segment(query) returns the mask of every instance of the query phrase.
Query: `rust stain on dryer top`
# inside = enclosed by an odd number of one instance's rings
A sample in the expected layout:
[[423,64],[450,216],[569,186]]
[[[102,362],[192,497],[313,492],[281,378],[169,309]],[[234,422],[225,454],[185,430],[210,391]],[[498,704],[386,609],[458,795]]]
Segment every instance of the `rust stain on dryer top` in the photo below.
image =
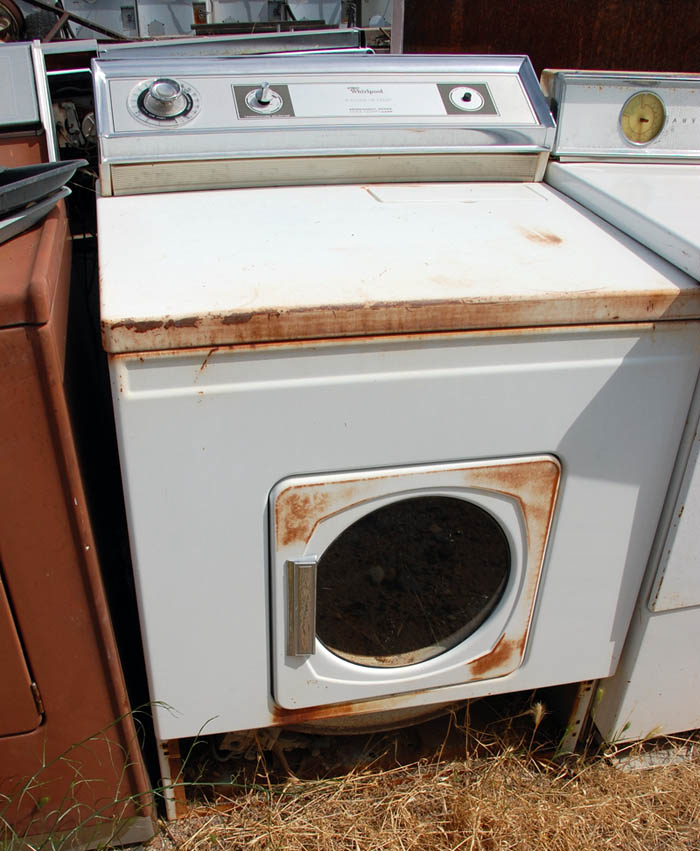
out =
[[555,234],[547,231],[535,231],[522,227],[521,226],[520,231],[528,240],[534,243],[544,245],[560,245],[564,240]]
[[596,290],[568,294],[550,293],[513,297],[496,295],[464,298],[409,300],[398,302],[369,301],[365,303],[326,304],[290,308],[206,314],[179,318],[102,320],[103,345],[112,354],[272,343],[389,336],[499,329],[544,328],[700,318],[700,287],[695,283],[695,290],[616,292]]
[[[163,327],[163,320],[146,320],[126,319],[122,321],[109,326],[113,332],[121,329],[132,332],[136,334],[141,334],[158,329]],[[106,330],[106,323],[103,323],[103,330]]]
[[[399,200],[378,202],[361,186],[289,187],[147,196],[98,199],[101,254],[101,297],[105,348],[113,354],[281,341],[529,327],[547,327],[700,318],[700,288],[688,275],[653,256],[638,243],[581,212],[544,184],[534,189],[506,183],[498,191],[473,201],[467,182],[461,194],[454,188],[444,197],[431,188],[426,202],[420,185],[401,189]],[[165,268],[158,252],[138,251],[138,261],[122,245],[141,242],[145,229],[163,243],[183,249]],[[295,226],[269,229],[270,209],[282,211]]]
[[162,327],[165,329],[176,328],[187,328],[196,327],[200,320],[197,316],[190,316],[177,319],[169,319],[164,322]]

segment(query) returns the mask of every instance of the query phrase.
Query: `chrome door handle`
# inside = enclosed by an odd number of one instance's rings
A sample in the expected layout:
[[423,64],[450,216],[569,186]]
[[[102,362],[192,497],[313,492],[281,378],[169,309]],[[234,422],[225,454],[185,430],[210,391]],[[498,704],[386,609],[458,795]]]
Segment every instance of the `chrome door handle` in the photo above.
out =
[[286,561],[287,579],[287,656],[311,656],[315,651],[316,615],[316,588],[317,556],[306,556],[299,559]]

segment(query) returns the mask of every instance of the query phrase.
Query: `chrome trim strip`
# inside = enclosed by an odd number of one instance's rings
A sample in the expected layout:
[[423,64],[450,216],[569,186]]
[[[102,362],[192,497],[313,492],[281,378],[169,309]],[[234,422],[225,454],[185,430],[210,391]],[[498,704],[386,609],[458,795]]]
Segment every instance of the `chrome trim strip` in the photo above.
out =
[[35,40],[31,43],[31,48],[40,118],[45,132],[48,162],[58,162],[58,149],[46,69],[41,41]]

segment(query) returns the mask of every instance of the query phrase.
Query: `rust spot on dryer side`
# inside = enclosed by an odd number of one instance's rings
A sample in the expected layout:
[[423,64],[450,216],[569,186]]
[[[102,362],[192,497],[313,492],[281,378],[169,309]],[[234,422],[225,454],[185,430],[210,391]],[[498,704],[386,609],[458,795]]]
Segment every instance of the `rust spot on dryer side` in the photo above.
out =
[[303,543],[308,540],[317,521],[328,505],[329,497],[328,493],[308,493],[298,488],[291,487],[281,493],[276,501],[275,520],[276,536],[278,543],[284,546],[297,542]]
[[555,245],[563,243],[563,239],[555,234],[548,231],[534,231],[523,227],[519,227],[520,232],[530,241],[537,244],[546,245]]

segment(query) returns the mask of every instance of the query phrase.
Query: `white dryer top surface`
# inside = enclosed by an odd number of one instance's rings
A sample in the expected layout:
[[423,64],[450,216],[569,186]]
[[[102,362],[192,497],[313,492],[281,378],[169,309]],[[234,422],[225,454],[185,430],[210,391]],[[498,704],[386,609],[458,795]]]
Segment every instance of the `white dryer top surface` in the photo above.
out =
[[476,329],[645,321],[700,317],[700,285],[673,266],[544,184],[462,183],[322,186],[242,189],[98,198],[98,220],[103,338],[107,351],[118,353],[276,341]]
[[631,161],[627,163],[550,163],[547,172],[548,182],[650,248],[700,281],[700,165],[682,164],[650,164]]

